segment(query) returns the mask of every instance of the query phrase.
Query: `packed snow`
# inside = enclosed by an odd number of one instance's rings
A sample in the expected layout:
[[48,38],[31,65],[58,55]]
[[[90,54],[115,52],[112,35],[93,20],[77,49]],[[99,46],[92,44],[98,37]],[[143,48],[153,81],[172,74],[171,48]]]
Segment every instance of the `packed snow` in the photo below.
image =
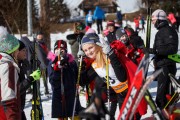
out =
[[[42,103],[44,115],[44,119],[47,120],[58,120],[56,119],[51,118],[51,96],[49,97],[45,96],[44,93],[44,88],[43,84],[41,84],[40,89],[42,96],[41,95],[42,101]],[[66,39],[66,35],[67,35],[74,32],[68,29],[67,30],[67,31],[63,33],[51,33],[51,48],[53,48],[54,42],[59,39]],[[27,119],[30,120],[31,120],[30,116],[30,112],[32,107],[30,100],[33,97],[29,94],[28,93],[26,99],[27,103],[26,101],[25,111],[24,109]],[[155,81],[154,81],[150,84],[149,89],[150,92],[153,97],[154,100],[156,96],[156,91],[157,85]],[[157,31],[152,24],[151,35],[151,47],[153,46],[153,42],[155,35]],[[80,98],[81,105],[84,107],[86,107],[86,103],[85,96],[81,95]],[[149,107],[148,106],[148,111],[146,115],[142,116],[142,120],[152,115],[152,113]],[[152,74],[152,73],[154,70],[152,62],[151,62],[149,66],[148,74]],[[140,32],[139,34],[143,39],[145,42],[146,34],[147,33],[144,33]],[[179,77],[180,75],[180,70],[179,72],[180,66],[179,64],[177,64],[177,68],[178,70],[176,76],[177,77]],[[127,23],[133,27],[134,27],[134,23],[127,21]],[[117,119],[119,112],[119,110],[117,109],[115,117]],[[94,24],[93,23],[92,28],[96,30],[96,24]],[[49,88],[50,93],[52,93],[50,84],[48,82]],[[68,44],[68,52],[71,52],[70,47]],[[107,22],[103,22],[103,25],[105,29],[106,23]],[[123,20],[124,25],[126,24],[125,20],[124,22]],[[180,39],[180,33],[178,33],[179,37]],[[43,83],[42,79],[41,82],[42,83]],[[180,51],[179,52],[180,54]]]

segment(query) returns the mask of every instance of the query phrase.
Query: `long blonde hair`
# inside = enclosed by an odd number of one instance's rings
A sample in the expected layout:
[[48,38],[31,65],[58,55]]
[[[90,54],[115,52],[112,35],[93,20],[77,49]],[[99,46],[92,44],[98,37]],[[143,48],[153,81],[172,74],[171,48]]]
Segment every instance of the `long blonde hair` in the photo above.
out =
[[103,48],[95,44],[96,50],[97,48],[97,53],[95,61],[96,62],[98,66],[100,66],[104,67],[106,63],[106,56],[103,52],[102,49]]

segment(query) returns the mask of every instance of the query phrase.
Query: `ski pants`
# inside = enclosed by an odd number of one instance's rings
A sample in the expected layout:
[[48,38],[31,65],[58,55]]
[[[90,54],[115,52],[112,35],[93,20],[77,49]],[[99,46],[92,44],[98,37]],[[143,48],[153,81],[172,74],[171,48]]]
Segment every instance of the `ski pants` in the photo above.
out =
[[[158,75],[157,80],[157,89],[156,102],[157,106],[161,109],[163,109],[165,106],[167,102],[166,95],[167,93],[168,95],[170,91],[169,87],[171,86],[168,86],[172,84],[170,84],[171,82],[170,77],[167,75],[170,73],[174,75],[175,75],[177,70],[176,68],[176,64],[177,63],[161,67],[157,67],[157,69],[158,69],[162,68],[163,70],[163,72]],[[173,92],[172,93],[173,95]]]
[[119,104],[119,108],[120,110],[123,103],[127,93],[128,89],[126,90],[121,93],[115,94],[117,95],[117,99],[112,101],[111,100],[110,113],[111,118],[110,116],[111,119],[109,120],[115,120],[115,118],[114,118],[117,107],[117,102]]
[[100,34],[101,31],[103,31],[102,20],[103,19],[97,19],[96,21],[98,34]]

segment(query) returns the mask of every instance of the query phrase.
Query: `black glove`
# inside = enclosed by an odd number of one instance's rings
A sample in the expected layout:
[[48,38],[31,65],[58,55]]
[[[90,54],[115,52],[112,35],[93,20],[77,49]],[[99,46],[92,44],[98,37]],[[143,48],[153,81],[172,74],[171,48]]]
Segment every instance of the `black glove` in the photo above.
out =
[[[62,56],[60,62],[61,67],[62,66],[68,63],[69,58],[68,58],[67,54],[66,54]],[[58,56],[56,56],[56,57],[52,63],[52,64],[56,64],[58,61]]]
[[144,54],[157,54],[156,50],[155,50],[152,48],[145,48],[144,46],[143,50]]

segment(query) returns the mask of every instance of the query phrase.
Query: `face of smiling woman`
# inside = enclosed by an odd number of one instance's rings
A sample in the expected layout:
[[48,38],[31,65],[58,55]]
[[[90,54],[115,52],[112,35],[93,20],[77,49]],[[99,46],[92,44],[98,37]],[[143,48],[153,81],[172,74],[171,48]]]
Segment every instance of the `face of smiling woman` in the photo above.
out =
[[95,59],[97,54],[98,50],[96,45],[92,43],[86,43],[88,44],[84,44],[82,47],[83,50],[86,56],[92,59]]

